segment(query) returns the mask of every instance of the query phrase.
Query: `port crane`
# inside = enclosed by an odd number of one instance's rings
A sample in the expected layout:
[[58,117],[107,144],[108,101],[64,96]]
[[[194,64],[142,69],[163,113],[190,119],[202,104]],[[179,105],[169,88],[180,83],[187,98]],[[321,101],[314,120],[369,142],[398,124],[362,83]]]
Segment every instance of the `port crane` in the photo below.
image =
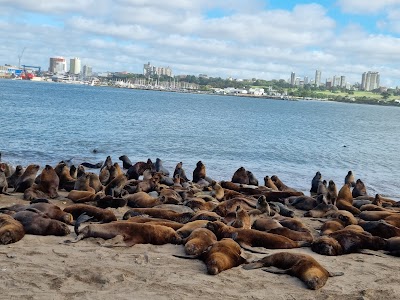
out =
[[20,55],[18,55],[19,62],[18,65],[19,69],[21,67],[21,63],[20,65],[22,57],[26,48],[27,47],[24,47]]

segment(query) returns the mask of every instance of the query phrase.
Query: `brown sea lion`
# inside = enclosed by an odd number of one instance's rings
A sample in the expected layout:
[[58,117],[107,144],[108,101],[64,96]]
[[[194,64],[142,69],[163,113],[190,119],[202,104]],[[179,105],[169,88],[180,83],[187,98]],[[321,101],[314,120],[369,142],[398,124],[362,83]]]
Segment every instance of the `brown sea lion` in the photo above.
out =
[[[327,204],[326,202],[322,201],[320,201],[322,202],[315,207],[304,214],[304,217],[308,217],[319,218],[324,216],[327,212],[332,211],[336,211],[339,209],[333,204]],[[323,195],[319,195],[322,196],[323,198]]]
[[221,216],[214,212],[207,211],[203,211],[199,210],[200,211],[195,212],[193,216],[190,220],[189,222],[197,220],[201,220],[216,221],[222,221],[223,219]]
[[0,194],[7,193],[8,185],[7,178],[5,174],[5,164],[1,163],[3,164],[0,164]]
[[319,204],[317,200],[315,198],[302,195],[304,196],[293,197],[289,198],[289,203],[294,207],[300,210],[304,210],[307,211],[311,210]]
[[183,168],[182,167],[183,163],[181,162],[180,162],[176,165],[173,176],[175,178],[178,174],[181,182],[181,183],[189,181],[187,177]]
[[242,206],[244,209],[249,210],[256,208],[256,202],[248,199],[246,198],[240,197],[242,198],[236,198],[224,201],[219,204],[213,211],[219,215],[223,217],[226,217],[229,213],[233,213],[235,212],[238,205]]
[[196,183],[200,181],[200,179],[205,179],[206,175],[206,168],[202,161],[198,161],[196,165],[196,167],[193,172],[193,182]]
[[361,196],[366,196],[367,194],[366,188],[364,183],[359,179],[357,179],[357,180],[354,187],[352,191],[352,195],[354,199],[355,198]]
[[326,180],[321,181],[323,182],[319,182],[318,188],[317,191],[317,195],[324,195],[322,196],[327,197],[328,193],[327,184]]
[[392,225],[397,227],[400,228],[400,214],[394,214],[392,215],[391,215],[385,218],[384,219],[385,222]]
[[378,221],[382,219],[384,219],[390,216],[399,214],[399,213],[394,211],[390,211],[386,210],[388,211],[364,211],[359,214],[359,218],[366,221]]
[[44,214],[37,210],[32,211],[28,210],[18,212],[12,216],[13,218],[20,222],[23,226],[26,234],[41,235],[51,235],[62,236],[69,235],[70,231],[67,225],[60,221],[50,218]]
[[59,186],[60,181],[58,176],[54,169],[50,165],[46,165],[44,169],[42,171],[40,176],[40,180],[39,189],[47,194],[48,194],[51,199],[56,198],[59,196],[57,191]]
[[70,174],[71,178],[75,179],[75,180],[77,179],[77,175],[78,169],[75,165],[71,165],[70,170]]
[[322,217],[333,219],[338,219],[342,221],[344,226],[352,225],[356,225],[358,224],[358,220],[355,218],[353,214],[345,210],[338,210],[334,211],[329,211]]
[[141,175],[143,175],[143,172],[148,169],[151,170],[153,169],[153,164],[151,160],[149,159],[148,158],[147,162],[137,162],[129,168],[126,174],[127,174],[128,179],[133,179],[138,180]]
[[301,247],[303,245],[308,245],[308,243],[296,242],[290,239],[280,235],[263,232],[252,229],[243,229],[235,228],[228,226],[223,223],[219,221],[214,221],[207,224],[206,228],[214,232],[219,239],[226,238],[231,238],[238,242],[242,247],[246,249],[250,246],[251,247],[263,247],[269,249],[288,249]]
[[72,224],[73,220],[73,216],[69,213],[62,210],[56,205],[49,203],[33,203],[35,204],[31,204],[25,209],[27,210],[32,209],[40,211],[42,213],[48,217],[52,219],[60,221],[67,224]]
[[235,183],[244,184],[249,184],[249,179],[246,171],[244,167],[241,167],[235,171],[232,177],[232,178],[231,182]]
[[354,214],[354,215],[358,215],[362,212],[359,209],[353,206],[353,200],[352,193],[350,189],[350,183],[345,183],[338,193],[338,197],[336,201],[336,205],[338,209],[342,210],[346,210]]
[[93,188],[95,191],[97,193],[104,190],[104,186],[101,183],[98,175],[92,172],[88,172],[89,182],[89,186]]
[[185,253],[188,255],[193,255],[197,256],[201,254],[205,251],[213,244],[217,242],[217,238],[214,233],[209,230],[205,228],[198,228],[194,230],[193,230],[189,236],[183,241],[185,249]]
[[176,231],[182,238],[185,238],[191,234],[195,229],[200,228],[205,228],[209,221],[205,220],[198,220],[194,221],[188,222],[186,224]]
[[286,217],[280,216],[276,216],[278,217],[273,217],[278,220],[281,225],[288,228],[292,230],[303,232],[310,232],[310,229],[298,218]]
[[163,165],[163,161],[161,159],[157,158],[156,157],[155,167],[155,171],[158,172],[159,172],[166,176],[169,176],[169,172]]
[[352,204],[353,198],[352,193],[350,189],[351,185],[349,183],[345,183],[339,191],[337,200],[344,200]]
[[314,241],[310,248],[315,252],[324,255],[340,255],[357,252],[363,249],[380,250],[384,249],[386,246],[386,242],[384,238],[373,236],[367,232],[362,232],[351,230],[346,229],[342,229],[332,233],[327,236],[323,236]]
[[60,162],[54,169],[57,174],[59,178],[59,189],[64,189],[67,191],[74,189],[74,187],[76,179],[71,176],[70,169],[64,162]]
[[233,227],[238,228],[250,229],[251,227],[251,221],[250,216],[246,210],[244,209],[239,205],[236,210],[235,215],[235,219],[231,222],[227,224],[231,226]]
[[94,193],[89,191],[84,191],[72,190],[68,193],[67,198],[70,199],[75,203],[81,203],[93,201],[96,201],[99,196],[98,195],[102,192],[100,192],[97,194]]
[[92,193],[96,193],[96,192],[94,188],[90,186],[90,178],[88,173],[84,173],[75,181],[73,190],[83,191],[87,191]]
[[392,237],[387,240],[387,244],[385,248],[385,250],[389,251],[389,254],[396,256],[400,256],[400,237]]
[[172,210],[163,209],[155,208],[133,208],[129,210],[124,214],[123,219],[126,220],[133,215],[136,215],[137,213],[146,214],[153,217],[157,218],[166,219],[174,221],[181,223],[186,223],[193,217],[193,213],[178,213]]
[[326,198],[327,196],[328,203],[335,205],[338,194],[336,185],[333,180],[329,180],[328,185],[328,189],[327,187],[328,192]]
[[271,179],[279,190],[281,191],[292,192],[296,192],[298,191],[294,189],[290,187],[289,187],[281,181],[277,175],[273,175],[272,177],[271,175]]
[[272,190],[277,191],[279,190],[277,186],[275,184],[271,179],[269,176],[265,176],[264,179],[264,185]]
[[126,195],[122,197],[127,200],[127,206],[134,208],[148,208],[156,206],[162,204],[162,202],[157,198],[151,197],[148,193],[144,192],[137,192],[137,193]]
[[93,221],[95,221],[105,223],[106,223],[118,220],[117,219],[114,213],[110,210],[104,209],[90,205],[82,204],[74,204],[68,206],[64,208],[64,212],[71,214],[75,220],[82,214],[85,213],[90,217],[93,217]]
[[328,271],[323,267],[312,257],[306,254],[302,254],[285,252],[279,252],[265,257],[259,260],[243,266],[243,268],[247,270],[252,269],[261,268],[265,271],[276,274],[286,274],[297,277],[304,282],[309,289],[316,290],[324,286],[329,277],[345,275],[341,272],[334,273]]
[[286,227],[277,227],[279,228],[274,228],[269,230],[268,233],[270,233],[280,235],[288,238],[294,241],[300,241],[313,242],[314,239],[310,231],[298,231],[290,229]]
[[123,246],[128,247],[137,244],[148,244],[161,245],[169,243],[176,244],[181,244],[181,238],[172,228],[165,226],[123,221],[116,221],[108,223],[98,224],[90,224],[80,229],[80,227],[82,216],[80,216],[75,225],[75,230],[77,237],[73,242],[77,242],[83,239],[91,237],[96,238],[100,238],[108,240],[103,246],[112,246],[110,247]]
[[254,229],[261,231],[268,231],[272,229],[277,228],[283,227],[279,222],[278,220],[268,217],[260,217],[254,221],[251,228]]
[[7,177],[7,181],[9,189],[10,188],[15,188],[16,184],[16,183],[21,176],[22,176],[23,172],[23,167],[21,165],[17,165],[16,168],[15,172],[9,177]]
[[236,242],[231,239],[225,239],[225,238],[220,241],[216,242],[200,255],[198,257],[194,256],[189,257],[185,256],[173,255],[181,258],[198,258],[202,260],[205,264],[207,269],[208,274],[213,275],[219,274],[221,272],[238,266],[246,262],[246,260],[243,256],[240,246]]
[[190,208],[195,211],[200,210],[206,210],[211,211],[220,203],[216,201],[205,201],[205,200],[201,198],[195,197],[196,198],[191,198],[185,201],[183,204],[184,205]]
[[370,233],[374,236],[378,236],[384,238],[400,237],[400,228],[399,228],[388,223],[383,220],[378,220],[380,221],[372,221],[364,222],[360,221],[359,224],[364,230]]
[[32,164],[27,167],[24,172],[18,180],[17,180],[14,192],[21,192],[23,193],[24,191],[32,186],[35,180],[37,172],[39,171],[40,166],[35,164]]
[[130,218],[126,220],[128,222],[143,223],[155,225],[160,225],[172,228],[172,229],[177,230],[185,226],[181,223],[165,219],[147,217],[144,215],[141,216],[135,216]]
[[20,240],[24,237],[25,233],[23,226],[20,222],[16,220],[12,217],[6,214],[0,214],[0,244],[3,245],[14,243]]
[[120,174],[107,184],[107,185],[104,190],[105,194],[114,197],[118,197],[122,196],[122,191],[127,182],[127,178],[125,174]]

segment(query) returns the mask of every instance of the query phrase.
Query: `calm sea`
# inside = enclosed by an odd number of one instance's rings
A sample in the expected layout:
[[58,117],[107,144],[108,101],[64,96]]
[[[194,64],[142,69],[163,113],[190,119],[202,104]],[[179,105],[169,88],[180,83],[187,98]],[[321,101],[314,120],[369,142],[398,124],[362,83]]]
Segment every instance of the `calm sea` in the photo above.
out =
[[86,161],[95,163],[103,161],[109,154],[115,163],[119,156],[125,154],[134,162],[158,157],[164,161],[164,165],[172,173],[178,161],[182,161],[189,179],[197,161],[202,160],[206,166],[208,175],[217,180],[228,180],[240,165],[253,172],[262,184],[264,176],[276,174],[288,185],[308,193],[314,173],[319,170],[325,180],[333,179],[340,188],[348,171],[352,170],[356,178],[362,179],[371,195],[377,193],[399,199],[400,193],[399,179],[400,173],[400,108],[314,101],[285,101],[237,97],[136,90],[54,83],[0,80],[0,149],[4,161],[25,166],[32,163],[56,165],[60,160],[71,159],[76,164]]

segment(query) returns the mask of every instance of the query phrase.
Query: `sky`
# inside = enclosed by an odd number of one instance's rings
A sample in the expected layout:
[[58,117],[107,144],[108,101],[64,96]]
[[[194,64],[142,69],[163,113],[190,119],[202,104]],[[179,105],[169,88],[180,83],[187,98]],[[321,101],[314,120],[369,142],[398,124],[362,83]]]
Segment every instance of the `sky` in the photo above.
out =
[[293,71],[296,76],[314,78],[316,69],[321,70],[321,80],[344,75],[349,83],[361,82],[362,72],[375,71],[380,73],[381,85],[389,87],[400,85],[400,0],[334,0],[328,1],[258,0],[90,0],[0,0],[0,64],[18,65],[18,58],[24,49],[20,64],[40,66],[47,71],[50,57],[63,56],[69,65],[69,58],[79,57],[84,65],[92,66],[94,72],[122,72],[143,73],[143,65],[148,62],[157,67],[170,67],[175,75],[195,75],[204,74],[213,77],[244,79],[288,79]]

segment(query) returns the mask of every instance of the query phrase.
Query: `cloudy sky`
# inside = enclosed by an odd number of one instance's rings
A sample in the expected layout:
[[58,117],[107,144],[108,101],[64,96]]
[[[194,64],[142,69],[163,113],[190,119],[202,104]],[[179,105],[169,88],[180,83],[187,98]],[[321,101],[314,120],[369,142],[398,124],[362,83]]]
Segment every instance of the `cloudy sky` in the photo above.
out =
[[361,82],[361,74],[366,71],[380,71],[382,85],[397,86],[400,80],[400,0],[333,0],[329,1],[259,0],[91,0],[0,0],[0,65],[9,64],[18,65],[18,56],[26,46],[21,64],[42,66],[46,70],[49,66],[49,57],[62,56],[66,58],[79,57],[83,63],[92,66],[94,71],[125,71],[142,74],[144,63],[150,62],[156,66],[171,66],[174,75],[189,74],[239,78],[288,79],[292,70],[299,77],[307,76],[313,80],[316,69],[322,70],[322,80],[336,75],[345,75],[350,83]]

